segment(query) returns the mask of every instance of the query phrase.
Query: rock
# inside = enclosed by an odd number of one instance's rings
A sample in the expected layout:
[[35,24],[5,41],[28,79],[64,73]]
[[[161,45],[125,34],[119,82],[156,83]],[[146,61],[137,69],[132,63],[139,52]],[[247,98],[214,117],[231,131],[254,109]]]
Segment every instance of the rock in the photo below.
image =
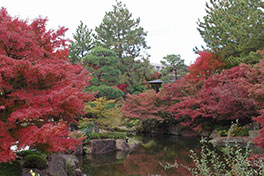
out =
[[30,170],[32,170],[34,173],[39,174],[42,176],[50,176],[48,172],[46,171],[48,170],[40,170],[36,169],[24,168],[21,176],[33,176],[30,174]]
[[83,155],[83,144],[81,143],[80,145],[76,147],[76,149],[73,153],[73,155]]
[[[69,176],[82,176],[82,173],[80,167],[80,163],[78,159],[75,155],[63,154],[54,154],[49,157],[49,159],[48,168],[44,170],[32,169],[35,172],[33,173],[39,173],[40,175],[41,176],[68,176],[67,174],[67,169],[71,169],[70,175]],[[31,169],[25,168],[24,170],[23,168],[23,172],[22,176],[32,176],[29,172]],[[67,163],[70,163],[70,168],[67,168]]]
[[67,171],[66,160],[62,154],[58,154],[56,155],[51,155],[48,169],[48,173],[51,175],[61,176],[65,176],[67,175]]
[[98,129],[99,131],[97,132],[102,133],[111,133],[112,131],[104,129]]
[[85,152],[89,152],[89,151],[94,154],[101,154],[108,153],[112,152],[116,150],[116,141],[113,139],[95,139],[91,140],[88,149],[90,146],[90,149]]
[[254,121],[253,120],[252,126],[253,130],[259,130],[260,128],[260,124]]
[[141,145],[139,144],[141,143],[137,142],[133,144],[128,144],[130,149],[129,148],[129,152],[134,151],[135,151],[135,149]]
[[214,130],[210,135],[209,137],[213,139],[221,136],[218,135],[218,134],[217,130]]
[[66,154],[62,155],[65,159],[67,164],[68,162],[71,166],[72,170],[74,170],[78,168],[80,168],[80,163],[78,159],[75,155],[64,155]]
[[130,146],[129,145],[126,141],[121,139],[117,139],[116,142],[116,150],[121,151],[129,151],[130,150]]
[[178,126],[174,125],[176,126],[169,126],[168,129],[168,133],[171,135],[175,135],[179,136],[180,132],[179,134],[179,130]]
[[231,145],[235,145],[237,144],[242,146],[246,146],[246,144],[250,141],[252,140],[247,137],[218,137],[216,138],[215,138],[211,141],[214,141],[212,142],[219,146],[224,146],[226,144]]
[[189,128],[188,129],[184,129],[181,133],[182,136],[185,137],[196,137],[200,135],[195,131]]
[[82,171],[80,169],[76,169],[74,172],[74,176],[82,176]]
[[259,130],[250,130],[249,133],[249,138],[253,139],[254,138],[258,135]]
[[92,153],[92,146],[90,145],[86,146],[84,146],[83,149],[85,153]]

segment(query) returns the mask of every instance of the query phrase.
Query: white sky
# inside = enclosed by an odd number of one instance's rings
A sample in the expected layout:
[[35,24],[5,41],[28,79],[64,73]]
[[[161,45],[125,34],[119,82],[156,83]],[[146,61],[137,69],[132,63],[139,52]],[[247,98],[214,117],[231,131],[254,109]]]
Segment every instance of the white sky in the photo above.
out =
[[[140,25],[148,32],[147,39],[147,44],[152,48],[146,51],[151,55],[150,60],[153,63],[158,63],[165,56],[169,54],[180,54],[185,63],[189,65],[190,63],[195,61],[198,56],[194,54],[192,49],[196,46],[204,45],[203,41],[198,31],[196,22],[205,15],[205,2],[208,0],[122,0],[133,15],[133,19],[140,17],[141,21]],[[81,19],[88,27],[93,29],[101,23],[106,11],[112,11],[112,5],[115,4],[115,0],[40,0],[0,0],[0,6],[6,8],[9,14],[13,17],[15,16],[24,19],[33,19],[40,16],[48,18],[48,28],[57,29],[59,25],[69,28],[66,36],[71,39],[72,37],[72,33],[75,33],[76,29],[80,23]]]

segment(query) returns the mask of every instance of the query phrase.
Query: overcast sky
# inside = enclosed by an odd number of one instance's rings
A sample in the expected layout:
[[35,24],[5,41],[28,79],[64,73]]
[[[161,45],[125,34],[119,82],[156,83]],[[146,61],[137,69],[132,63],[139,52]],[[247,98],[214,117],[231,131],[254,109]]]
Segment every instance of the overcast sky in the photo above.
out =
[[[154,63],[158,63],[165,56],[169,54],[180,54],[185,63],[189,65],[190,63],[195,61],[198,56],[194,54],[192,49],[196,46],[204,45],[203,41],[198,31],[196,22],[205,15],[205,2],[208,0],[121,0],[126,4],[129,11],[133,14],[133,18],[141,17],[141,25],[148,34],[146,39],[148,44],[151,48],[147,51],[151,55],[150,60]],[[48,28],[57,29],[59,25],[69,28],[66,36],[71,39],[72,35],[75,31],[81,20],[89,27],[93,29],[101,23],[106,11],[112,11],[112,5],[115,4],[115,0],[35,0],[0,0],[0,6],[5,7],[11,16],[15,16],[24,19],[33,19],[40,16],[48,18]]]

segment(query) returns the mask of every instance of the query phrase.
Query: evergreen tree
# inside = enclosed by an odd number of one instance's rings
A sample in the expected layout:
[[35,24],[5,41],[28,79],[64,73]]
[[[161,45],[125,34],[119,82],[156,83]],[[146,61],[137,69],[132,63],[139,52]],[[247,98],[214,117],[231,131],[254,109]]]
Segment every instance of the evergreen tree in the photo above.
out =
[[133,93],[134,88],[133,87],[135,83],[140,84],[141,88],[143,85],[144,80],[137,79],[141,77],[137,69],[139,62],[134,59],[144,56],[142,51],[149,48],[146,43],[145,38],[147,34],[144,30],[139,24],[140,22],[140,18],[133,19],[131,14],[124,3],[116,1],[116,5],[113,5],[113,10],[106,13],[100,26],[95,28],[96,34],[96,40],[97,44],[110,49],[114,51],[117,55],[120,61],[119,69],[121,70],[123,80],[122,83],[126,84],[128,89],[129,93]]
[[[264,47],[264,10],[263,12],[264,2],[261,0],[210,0],[210,5],[206,2],[206,16],[203,17],[203,21],[199,20],[198,23],[198,29],[208,48],[212,51],[219,54],[230,61],[233,65],[237,65],[242,62],[252,64],[256,63],[259,58],[254,52]],[[249,54],[251,55],[251,59],[246,59]]]
[[122,64],[125,64],[125,58],[131,58],[133,59],[140,56],[142,49],[146,49],[148,48],[146,43],[145,38],[147,34],[142,27],[139,26],[140,18],[132,19],[132,13],[130,13],[125,4],[117,1],[117,5],[113,5],[113,10],[106,13],[100,26],[95,28],[96,34],[96,39],[99,44],[106,48],[111,49],[116,52]]
[[86,56],[91,50],[94,46],[94,40],[92,36],[92,29],[88,29],[86,25],[85,26],[81,20],[79,27],[78,25],[75,35],[74,33],[73,36],[74,40],[72,41],[71,41],[69,53],[69,57],[72,61],[74,63],[79,63],[82,57]]
[[165,57],[163,57],[163,60],[159,62],[166,67],[165,68],[161,70],[162,75],[162,79],[165,80],[175,80],[179,79],[179,78],[184,76],[187,72],[187,66],[185,64],[183,58],[182,60],[180,55],[170,54],[172,55],[168,55]]
[[91,73],[92,73],[91,86],[87,88],[87,90],[92,91],[98,91],[98,96],[103,97],[103,96],[109,99],[112,99],[120,97],[123,95],[123,92],[117,88],[113,87],[118,84],[120,75],[120,70],[116,67],[119,65],[119,61],[115,53],[115,52],[112,51],[108,49],[100,47],[95,47],[91,52],[91,53],[86,56],[82,58],[82,62]]

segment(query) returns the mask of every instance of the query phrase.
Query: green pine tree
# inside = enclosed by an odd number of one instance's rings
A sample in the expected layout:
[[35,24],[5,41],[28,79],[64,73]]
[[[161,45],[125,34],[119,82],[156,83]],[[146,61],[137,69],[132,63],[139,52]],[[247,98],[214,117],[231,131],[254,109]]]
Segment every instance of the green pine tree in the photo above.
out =
[[146,38],[147,34],[141,26],[140,28],[140,18],[133,19],[132,16],[125,4],[117,1],[115,5],[113,5],[113,10],[106,13],[101,24],[95,29],[96,33],[95,37],[97,44],[110,49],[114,51],[117,55],[120,61],[119,69],[121,70],[122,76],[124,79],[120,82],[127,84],[129,92],[133,93],[134,88],[133,87],[135,82],[140,83],[142,87],[144,80],[137,80],[142,76],[138,75],[143,73],[139,73],[137,69],[139,62],[135,60],[141,57],[145,57],[143,50],[144,51],[149,48],[146,43],[145,36]]
[[82,62],[91,73],[92,74],[92,78],[90,82],[91,84],[92,85],[87,88],[87,91],[94,91],[94,92],[98,91],[98,96],[101,97],[105,97],[108,99],[113,99],[121,97],[124,93],[122,91],[114,87],[114,86],[118,84],[120,75],[120,71],[118,68],[119,61],[116,55],[116,53],[111,50],[105,48],[99,47],[95,47],[91,52],[91,53],[82,58]]
[[161,70],[162,78],[162,79],[167,81],[176,80],[184,76],[187,72],[187,67],[185,64],[183,58],[182,60],[180,55],[171,54],[164,57],[162,58],[164,59],[159,62],[164,66],[164,69]]
[[94,40],[92,36],[92,29],[88,29],[86,25],[84,25],[82,21],[81,21],[79,26],[77,27],[76,32],[73,36],[74,40],[71,41],[69,53],[69,57],[73,63],[78,63],[80,62],[82,57],[86,56],[91,50],[94,46]]
[[264,10],[263,12],[264,2],[260,0],[210,0],[210,4],[206,2],[206,14],[203,18],[203,20],[198,20],[198,29],[208,48],[210,50],[221,55],[222,56],[227,59],[227,61],[234,65],[237,65],[242,62],[252,64],[256,63],[260,56],[252,57],[250,60],[246,59],[249,54],[254,55],[252,52],[255,52],[259,49],[264,49]]

